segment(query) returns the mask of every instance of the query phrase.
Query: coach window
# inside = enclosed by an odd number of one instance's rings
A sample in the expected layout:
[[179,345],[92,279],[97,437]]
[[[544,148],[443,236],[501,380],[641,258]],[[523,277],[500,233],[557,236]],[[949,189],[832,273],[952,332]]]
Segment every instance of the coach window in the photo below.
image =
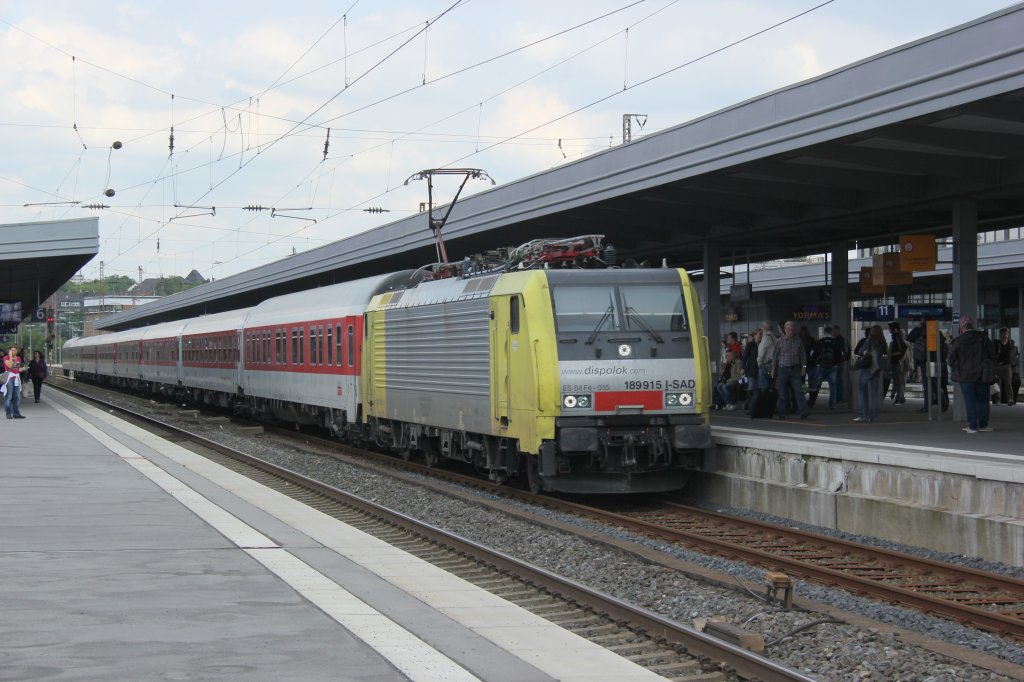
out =
[[339,323],[335,328],[335,337],[336,349],[335,353],[337,366],[342,366],[343,348],[342,326]]
[[271,364],[271,336],[269,330],[265,330],[263,333],[264,364],[269,365]]
[[325,335],[323,326],[318,326],[317,343],[317,350],[318,364],[322,365],[326,364],[325,355]]
[[327,361],[328,366],[333,366],[333,327],[329,324],[326,329],[327,337],[326,341]]
[[354,329],[353,325],[348,325],[347,330],[347,363],[349,367],[354,367],[355,338]]

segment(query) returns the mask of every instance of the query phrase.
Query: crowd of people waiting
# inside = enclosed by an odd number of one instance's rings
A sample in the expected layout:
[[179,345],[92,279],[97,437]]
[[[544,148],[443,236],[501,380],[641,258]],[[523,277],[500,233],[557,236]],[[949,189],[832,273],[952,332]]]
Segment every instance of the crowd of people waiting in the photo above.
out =
[[949,408],[949,379],[959,382],[968,419],[967,433],[992,430],[988,425],[988,401],[1014,406],[1020,385],[1019,354],[1007,328],[1000,329],[999,339],[991,340],[986,333],[974,330],[971,318],[962,317],[959,336],[952,340],[938,334],[938,375],[928,379],[925,320],[908,332],[897,322],[890,323],[888,340],[881,325],[870,326],[851,351],[838,326],[825,326],[816,340],[807,328],[788,321],[777,327],[767,320],[740,340],[738,333],[729,331],[722,343],[721,373],[714,392],[714,409],[735,410],[741,407],[749,414],[759,393],[773,388],[779,393],[775,417],[782,420],[793,414],[805,420],[814,408],[823,383],[828,385],[828,409],[835,410],[845,399],[845,363],[855,370],[860,411],[854,422],[874,422],[878,417],[881,400],[888,396],[894,404],[905,404],[907,382],[921,382],[925,404],[918,412],[927,412],[929,401],[944,412]]

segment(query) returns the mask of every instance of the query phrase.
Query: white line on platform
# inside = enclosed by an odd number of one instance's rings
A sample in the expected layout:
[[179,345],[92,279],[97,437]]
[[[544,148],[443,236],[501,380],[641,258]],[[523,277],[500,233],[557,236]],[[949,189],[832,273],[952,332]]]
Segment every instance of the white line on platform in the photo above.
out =
[[279,546],[250,526],[204,497],[145,458],[50,398],[56,410],[104,446],[119,456],[238,546],[322,611],[376,651],[412,680],[431,681],[435,680],[480,681],[477,677],[321,573]]
[[79,409],[230,492],[245,501],[267,512],[326,547],[356,563],[429,606],[546,674],[563,682],[637,682],[660,679],[658,675],[621,656],[443,570],[300,502],[101,410],[82,403]]

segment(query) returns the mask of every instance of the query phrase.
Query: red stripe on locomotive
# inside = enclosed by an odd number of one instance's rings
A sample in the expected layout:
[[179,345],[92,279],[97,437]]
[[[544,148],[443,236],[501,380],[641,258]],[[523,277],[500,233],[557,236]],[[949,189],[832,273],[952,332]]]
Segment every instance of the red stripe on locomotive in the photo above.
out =
[[648,410],[663,410],[663,393],[659,391],[610,391],[608,392],[596,392],[594,398],[595,402],[594,409],[598,411],[614,411],[617,407],[640,406]]

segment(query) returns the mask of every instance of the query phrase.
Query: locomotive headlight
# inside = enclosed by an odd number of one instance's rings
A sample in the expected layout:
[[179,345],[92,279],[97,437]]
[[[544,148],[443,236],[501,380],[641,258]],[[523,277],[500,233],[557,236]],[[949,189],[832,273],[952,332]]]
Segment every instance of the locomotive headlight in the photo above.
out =
[[689,392],[675,392],[671,393],[667,393],[665,397],[665,402],[666,406],[671,407],[681,406],[682,407],[690,407],[693,403],[693,393]]
[[590,394],[572,394],[570,395],[564,395],[562,403],[564,408],[570,409],[577,408],[587,409],[591,407],[592,401]]
[[563,403],[564,407],[568,408],[572,408],[576,407],[578,401],[576,396],[572,395],[566,395],[563,399]]

